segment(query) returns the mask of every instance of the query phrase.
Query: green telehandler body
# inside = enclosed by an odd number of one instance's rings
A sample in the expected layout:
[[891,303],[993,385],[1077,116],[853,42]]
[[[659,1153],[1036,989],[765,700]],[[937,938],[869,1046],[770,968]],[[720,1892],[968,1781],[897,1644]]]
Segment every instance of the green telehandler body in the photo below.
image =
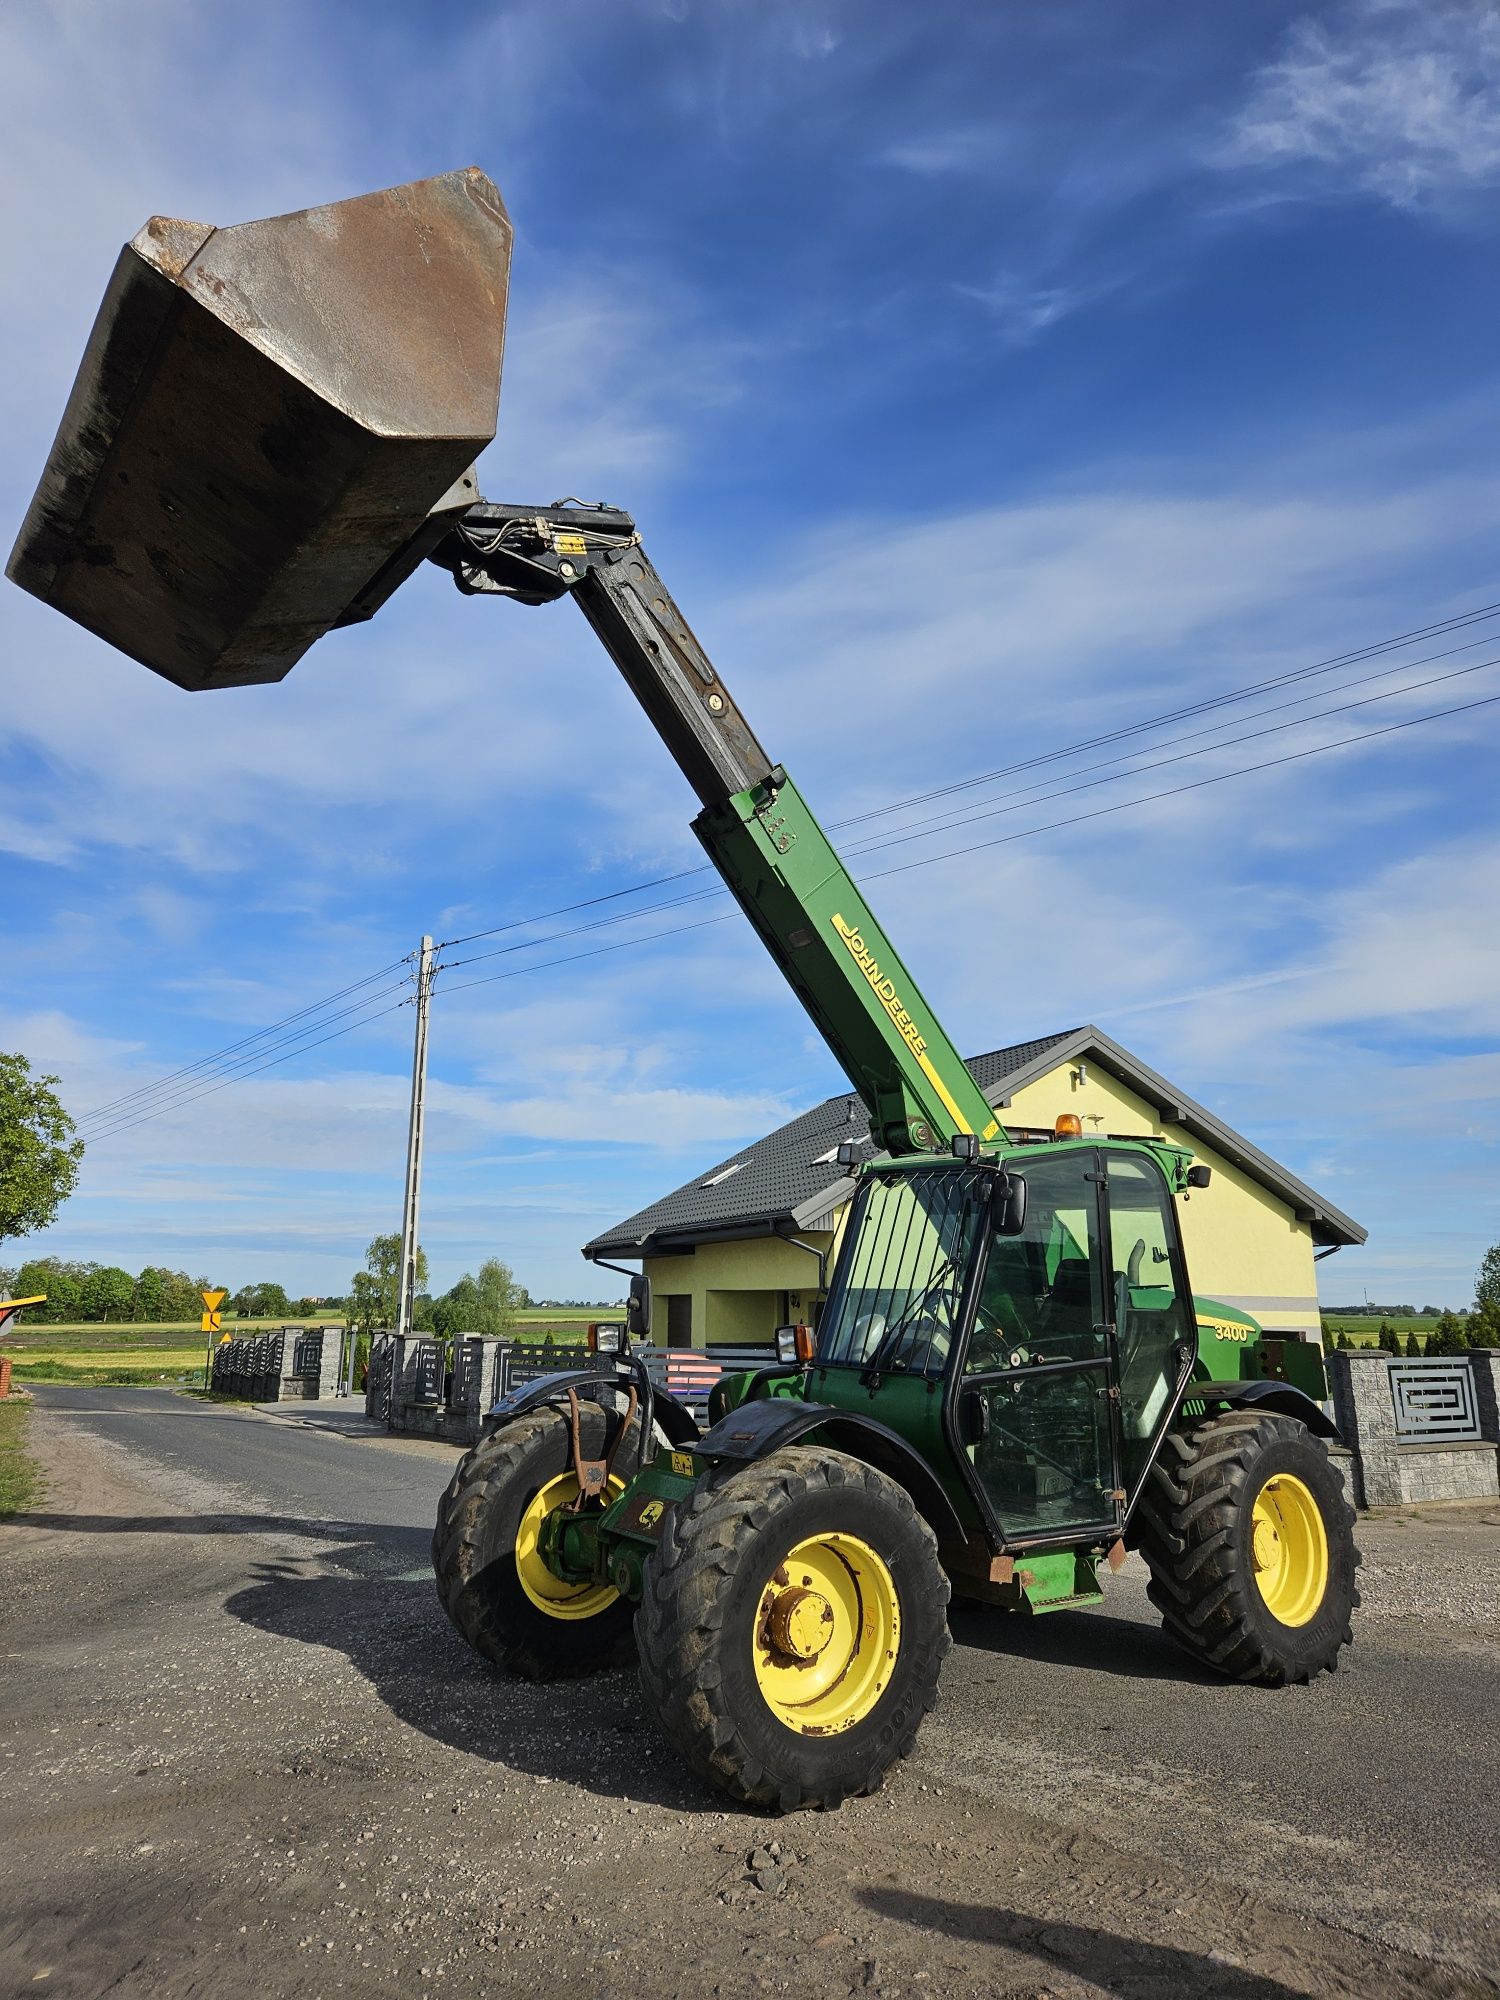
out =
[[692,1766],[736,1797],[772,1808],[829,1805],[878,1786],[936,1702],[952,1594],[1027,1615],[1099,1601],[1102,1573],[1139,1548],[1166,1628],[1197,1659],[1242,1681],[1301,1682],[1336,1664],[1357,1600],[1351,1514],[1328,1458],[1322,1353],[1191,1292],[1177,1212],[1190,1189],[1212,1201],[1209,1170],[1167,1141],[1086,1138],[1071,1120],[1045,1145],[1012,1141],[786,771],[767,756],[646,555],[631,516],[603,504],[502,505],[482,500],[471,459],[495,431],[512,230],[494,184],[476,169],[229,230],[155,217],[122,252],[8,573],[35,594],[186,690],[279,680],[319,635],[370,616],[425,559],[448,569],[462,590],[534,605],[575,600],[698,796],[697,837],[870,1111],[870,1146],[846,1148],[850,1206],[817,1328],[783,1328],[774,1364],[719,1383],[706,1426],[653,1382],[636,1342],[650,1330],[649,1285],[637,1275],[625,1324],[596,1329],[591,1365],[536,1382],[497,1402],[443,1497],[432,1545],[439,1595],[459,1631],[496,1665],[541,1678],[583,1674],[635,1652],[647,1701]]

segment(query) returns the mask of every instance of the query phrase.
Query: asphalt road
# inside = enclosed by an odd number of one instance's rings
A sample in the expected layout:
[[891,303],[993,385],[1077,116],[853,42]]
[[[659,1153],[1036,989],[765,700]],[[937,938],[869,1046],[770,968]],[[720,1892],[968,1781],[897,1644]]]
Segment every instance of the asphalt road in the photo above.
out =
[[[0,1838],[21,1915],[8,1925],[0,1889],[0,1992],[280,1993],[534,1990],[521,1970],[543,1946],[598,1991],[747,1992],[787,1984],[820,1991],[1091,1994],[1490,1993],[1500,1958],[1500,1507],[1361,1523],[1366,1602],[1345,1667],[1306,1690],[1245,1689],[1203,1676],[1160,1635],[1134,1558],[1111,1583],[1104,1609],[1027,1621],[960,1609],[939,1712],[880,1799],[774,1823],[724,1811],[679,1770],[642,1715],[629,1676],[542,1690],[498,1680],[460,1646],[436,1607],[426,1563],[431,1520],[455,1455],[446,1446],[331,1431],[151,1391],[42,1389],[37,1421],[53,1484],[39,1512],[0,1534],[6,1735],[0,1750]],[[744,1886],[750,1848],[780,1836],[785,1894]]]

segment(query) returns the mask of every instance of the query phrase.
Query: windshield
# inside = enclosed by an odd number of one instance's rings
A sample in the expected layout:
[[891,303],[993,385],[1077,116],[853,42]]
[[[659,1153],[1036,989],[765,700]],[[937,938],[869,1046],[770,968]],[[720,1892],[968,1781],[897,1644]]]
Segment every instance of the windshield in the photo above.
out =
[[819,1327],[817,1363],[933,1375],[943,1371],[953,1337],[962,1293],[994,1175],[970,1168],[936,1167],[869,1177],[860,1192]]

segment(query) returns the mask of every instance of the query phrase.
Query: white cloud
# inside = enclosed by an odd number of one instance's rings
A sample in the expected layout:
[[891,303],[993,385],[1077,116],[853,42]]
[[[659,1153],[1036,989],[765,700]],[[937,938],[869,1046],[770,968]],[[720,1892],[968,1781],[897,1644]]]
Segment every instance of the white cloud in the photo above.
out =
[[1331,19],[1304,19],[1290,30],[1283,54],[1260,71],[1225,140],[1218,162],[1234,168],[1324,170],[1329,178],[1404,208],[1420,209],[1492,185],[1500,178],[1500,13],[1486,0],[1439,0],[1417,6],[1368,0]]

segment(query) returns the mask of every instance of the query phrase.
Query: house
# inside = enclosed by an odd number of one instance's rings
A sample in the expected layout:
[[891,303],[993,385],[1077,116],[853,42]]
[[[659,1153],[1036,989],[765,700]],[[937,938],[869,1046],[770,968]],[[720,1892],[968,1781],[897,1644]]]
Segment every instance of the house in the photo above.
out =
[[[1213,1171],[1210,1187],[1182,1196],[1178,1212],[1194,1291],[1249,1312],[1270,1331],[1317,1333],[1319,1324],[1315,1263],[1339,1248],[1364,1242],[1365,1229],[1097,1028],[1088,1025],[975,1057],[967,1064],[1014,1141],[1050,1139],[1060,1113],[1077,1113],[1086,1137],[1161,1137],[1189,1147]],[[853,1093],[831,1098],[607,1230],[584,1247],[586,1257],[641,1259],[655,1291],[657,1338],[672,1346],[765,1343],[780,1324],[816,1320],[822,1289],[854,1183],[837,1165],[837,1148],[847,1140],[870,1146],[868,1117]]]

